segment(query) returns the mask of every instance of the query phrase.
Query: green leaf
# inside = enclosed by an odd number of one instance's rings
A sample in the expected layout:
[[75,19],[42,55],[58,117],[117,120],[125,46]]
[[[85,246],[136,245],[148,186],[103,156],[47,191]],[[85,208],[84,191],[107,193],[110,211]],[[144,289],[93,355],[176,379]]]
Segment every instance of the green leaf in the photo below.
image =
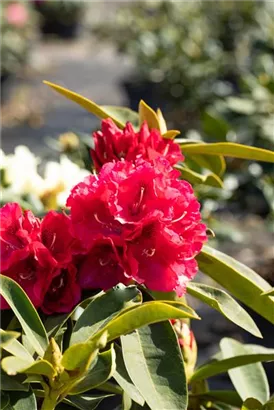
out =
[[[178,144],[181,146],[182,152],[182,153],[186,155],[186,160],[187,164],[190,160],[190,165],[194,165],[198,166],[203,169],[204,168],[211,171],[215,174],[221,177],[224,173],[226,168],[226,163],[223,156],[219,155],[215,155],[195,154],[189,153],[184,151],[184,147],[187,146],[196,144],[196,142],[187,143],[189,142],[187,141],[183,143]],[[189,167],[192,168],[192,166]]]
[[225,120],[219,117],[217,117],[213,114],[209,112],[205,112],[202,119],[202,127],[204,132],[210,137],[212,137],[220,141],[220,140],[225,141],[228,133],[230,131],[231,127]]
[[43,356],[49,342],[45,329],[39,316],[36,310],[28,297],[21,287],[14,281],[10,278],[3,275],[1,275],[1,283],[0,292],[10,306],[14,313],[18,319],[27,337],[28,337],[36,351],[40,356]]
[[138,113],[139,111],[139,116],[140,126],[145,120],[147,123],[149,128],[151,129],[153,129],[151,128],[160,130],[160,124],[159,119],[155,111],[150,107],[142,100],[141,100],[139,104],[139,108]]
[[113,319],[108,323],[86,343],[78,343],[71,346],[65,352],[62,359],[62,364],[66,369],[71,370],[81,367],[88,361],[90,356],[95,351],[99,339],[106,333],[108,342],[109,342],[140,327],[144,326],[148,324],[171,319],[178,319],[187,318],[200,319],[193,310],[182,303],[166,301],[160,302],[152,301],[154,302],[146,302],[136,307],[126,309],[117,317]]
[[72,395],[78,394],[98,387],[112,377],[115,371],[115,352],[113,344],[109,350],[97,355],[97,357],[91,366],[84,378],[75,386],[70,390],[69,394]]
[[209,174],[203,175],[191,170],[191,169],[185,166],[181,166],[177,165],[176,168],[180,171],[182,179],[186,180],[192,184],[203,184],[219,188],[223,188],[223,183],[221,179],[216,175],[211,173]]
[[152,410],[177,410],[187,409],[187,387],[183,361],[181,352],[173,329],[169,322],[165,322],[146,326],[127,335],[121,337],[122,350],[125,364],[128,372],[133,382],[140,392]]
[[125,124],[118,119],[111,115],[102,107],[98,105],[92,101],[82,96],[81,95],[69,90],[58,85],[47,81],[44,81],[44,83],[52,88],[60,94],[71,100],[101,119],[111,118],[119,128],[124,128]]
[[263,406],[263,410],[273,410],[274,406],[274,396],[272,396]]
[[235,143],[224,142],[222,143],[210,143],[184,144],[182,147],[183,153],[190,154],[220,155],[230,157],[245,159],[249,160],[269,162],[274,163],[274,152],[267,150]]
[[22,378],[22,376],[11,377],[1,372],[1,389],[5,391],[27,391],[29,390],[29,386],[25,384],[23,384],[21,380],[17,377]]
[[29,363],[30,364],[34,362],[34,359],[21,343],[14,339],[14,340],[5,346],[4,349],[5,350],[15,356]]
[[134,127],[135,131],[139,129],[139,117],[138,113],[130,109],[125,107],[115,106],[107,106],[105,105],[100,107],[107,113],[110,118],[114,117],[115,118],[125,125],[128,121],[132,123]]
[[97,332],[105,326],[112,318],[116,316],[124,309],[141,303],[142,299],[141,293],[136,286],[125,287],[124,285],[120,284],[101,296],[94,298],[86,308],[75,324],[70,341],[70,345],[86,341],[92,337]]
[[78,409],[83,410],[93,410],[97,408],[101,401],[109,397],[110,397],[114,396],[109,394],[107,395],[86,395],[72,396],[68,397],[63,400],[63,403],[66,403]]
[[273,288],[268,291],[262,293],[261,296],[274,296],[274,288]]
[[256,106],[255,102],[253,100],[245,99],[246,98],[232,97],[233,96],[226,98],[226,102],[229,109],[240,114],[246,115],[250,115],[255,114],[257,109]]
[[173,139],[177,136],[180,135],[180,131],[176,130],[169,130],[165,132],[162,136],[164,138],[169,139]]
[[204,402],[212,401],[216,401],[221,402],[234,406],[240,407],[242,404],[242,400],[236,391],[228,391],[222,390],[214,391],[212,390],[207,392],[199,394],[191,394],[189,398],[191,403],[192,398],[193,399],[198,399],[201,401],[206,401]]
[[131,379],[125,366],[125,365],[121,349],[118,345],[115,346],[116,356],[116,370],[113,376],[116,381],[131,399],[142,406],[143,406],[145,402],[144,399],[137,388],[133,383]]
[[[221,374],[231,369],[235,368],[240,367],[254,363],[266,361],[274,361],[274,353],[253,353],[249,349],[248,352],[240,353],[234,357],[228,358],[220,358],[216,359],[211,361],[197,368],[195,372],[192,376],[191,381],[194,381],[208,378],[216,375]],[[240,392],[237,393],[241,396]]]
[[[228,370],[230,378],[236,390],[242,399],[245,400],[251,397],[263,403],[269,399],[270,393],[267,378],[265,372],[261,363],[254,363],[252,364]],[[237,341],[229,338],[225,338],[220,341],[220,346],[224,359],[229,360],[235,360],[235,358],[240,355],[248,357],[250,354],[250,349]],[[274,360],[274,354],[272,358],[268,360]]]
[[30,365],[29,362],[18,358],[18,357],[9,356],[2,360],[2,367],[5,372],[9,375],[15,375],[18,373],[32,374],[43,375],[53,379],[56,373],[52,365],[48,362],[44,360],[39,360]]
[[187,283],[187,292],[205,303],[221,313],[229,320],[241,327],[255,336],[262,337],[261,333],[257,326],[249,314],[227,293],[223,290],[206,285],[193,282]]
[[274,305],[274,298],[272,297],[265,298],[260,296],[262,292],[268,291],[270,289],[270,285],[260,276],[251,269],[227,255],[221,252],[207,246],[204,246],[202,251],[197,257],[198,264],[201,271],[209,276],[231,293],[237,298],[272,323],[274,323],[274,317],[273,313]]
[[262,405],[259,401],[252,397],[250,397],[245,400],[241,408],[241,410],[260,410],[262,409]]
[[2,329],[0,329],[0,347],[4,347],[11,343],[13,340],[17,339],[20,335],[20,333],[19,332],[9,331],[5,331]]
[[31,389],[27,392],[20,391],[14,391],[10,396],[10,403],[8,409],[11,410],[37,410],[37,406],[35,396]]
[[8,395],[6,394],[1,395],[1,390],[0,392],[0,410],[2,410],[6,409],[10,401],[10,399]]

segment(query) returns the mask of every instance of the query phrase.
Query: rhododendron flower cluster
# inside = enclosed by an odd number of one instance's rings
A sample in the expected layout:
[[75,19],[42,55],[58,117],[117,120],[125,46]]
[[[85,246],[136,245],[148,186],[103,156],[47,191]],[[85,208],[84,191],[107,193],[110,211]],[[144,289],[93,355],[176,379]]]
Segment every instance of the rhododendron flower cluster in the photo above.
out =
[[145,121],[139,132],[135,132],[132,124],[128,122],[123,130],[117,127],[115,123],[110,119],[102,120],[102,130],[93,133],[94,142],[95,148],[91,150],[91,154],[94,164],[96,170],[99,171],[103,164],[112,161],[118,161],[123,158],[128,161],[134,161],[139,158],[142,158],[149,161],[153,161],[157,158],[161,156],[165,157],[170,163],[172,165],[184,160],[179,145],[170,140],[163,138],[157,129],[150,129]]
[[[173,145],[177,147],[175,143],[165,140],[154,130],[150,131],[145,123],[138,134],[134,132],[131,124],[127,124],[124,130],[118,132],[117,128],[110,120],[106,120],[97,136],[106,135],[113,136],[113,145],[106,141],[101,153],[101,159],[111,160],[103,165],[98,175],[91,174],[73,188],[67,200],[70,215],[51,211],[41,220],[37,218],[29,211],[22,211],[17,203],[6,204],[1,211],[1,255],[2,273],[12,278],[22,286],[36,307],[41,307],[46,314],[69,311],[80,301],[82,289],[101,289],[106,290],[120,283],[128,284],[133,283],[141,284],[152,290],[169,292],[176,291],[179,296],[184,293],[186,284],[197,273],[197,263],[195,259],[206,239],[206,226],[201,223],[200,206],[189,183],[179,179],[179,172],[172,169],[172,164],[181,159]],[[123,151],[127,159],[118,159]],[[1,308],[8,307],[4,300]],[[98,159],[97,168],[102,165]],[[98,152],[98,144],[93,154]]]

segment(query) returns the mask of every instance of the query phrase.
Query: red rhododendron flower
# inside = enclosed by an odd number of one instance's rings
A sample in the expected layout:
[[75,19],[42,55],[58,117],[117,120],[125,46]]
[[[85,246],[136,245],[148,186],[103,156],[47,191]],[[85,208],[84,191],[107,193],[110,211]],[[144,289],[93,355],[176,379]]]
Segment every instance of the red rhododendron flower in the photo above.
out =
[[0,220],[1,224],[0,229],[1,259],[1,268],[2,272],[6,270],[15,263],[19,262],[21,260],[26,258],[29,253],[29,245],[35,240],[39,239],[40,229],[40,220],[33,215],[31,211],[26,211],[22,212],[21,207],[16,203],[8,203],[0,209]]
[[162,155],[164,157],[170,162],[171,166],[184,159],[180,149],[179,145],[170,140],[163,138],[157,129],[152,129],[150,130],[146,122],[143,123],[139,132],[135,132],[132,125],[129,121],[123,130],[117,127],[115,123],[109,118],[102,121],[102,130],[93,133],[95,148],[91,150],[91,154],[96,170],[100,171],[102,165],[108,162],[121,160],[123,158],[129,161],[134,161],[138,158],[142,158],[149,161],[153,161]]
[[58,213],[55,211],[50,211],[43,219],[41,223],[41,240],[44,245],[49,249],[52,255],[58,263],[58,266],[63,267],[67,265],[72,259],[73,246],[75,245],[75,240],[71,233],[71,224],[70,217],[62,213]]
[[97,288],[106,290],[120,283],[129,284],[130,278],[126,277],[124,269],[122,265],[122,261],[123,247],[115,246],[111,238],[101,239],[96,241],[88,254],[84,259],[79,268],[79,281],[82,288],[85,289]]
[[[47,248],[39,242],[35,241],[28,246],[28,253],[26,257],[18,260],[9,267],[9,269],[2,271],[2,274],[11,278],[17,282],[25,291],[35,306],[40,308],[52,278],[56,271],[56,262],[52,257]],[[7,303],[1,300],[1,309],[8,308]]]
[[[201,249],[203,244],[206,240],[206,226],[200,223],[199,203],[195,197],[191,186],[188,182],[177,179],[179,173],[173,170],[166,158],[159,158],[154,164],[141,160],[136,160],[135,164],[124,161],[104,165],[99,175],[88,177],[73,189],[67,203],[71,210],[71,215],[74,234],[90,252],[88,259],[83,264],[80,276],[82,284],[87,287],[101,287],[105,289],[114,285],[116,280],[125,283],[130,279],[144,284],[152,290],[165,291],[175,290],[179,295],[185,292],[185,283],[194,276],[197,271],[197,264],[194,258]],[[104,253],[98,244],[103,245],[105,238],[110,241]],[[111,277],[113,270],[115,274]]]
[[51,282],[47,292],[44,299],[42,306],[42,310],[47,314],[60,313],[66,313],[71,311],[76,304],[80,301],[81,295],[81,289],[78,283],[77,278],[77,269],[73,264],[69,264],[67,268],[59,270],[58,275],[54,276]]

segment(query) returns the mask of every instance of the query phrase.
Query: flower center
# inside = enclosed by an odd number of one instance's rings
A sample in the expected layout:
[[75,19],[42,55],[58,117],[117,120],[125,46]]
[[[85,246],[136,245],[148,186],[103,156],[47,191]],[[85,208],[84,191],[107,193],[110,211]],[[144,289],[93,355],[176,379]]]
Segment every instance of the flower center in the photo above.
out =
[[144,187],[141,187],[140,192],[139,198],[137,202],[132,206],[132,212],[133,214],[137,214],[138,213],[142,202],[144,197],[145,189]]
[[151,257],[154,256],[156,249],[154,248],[150,248],[148,249],[143,249],[142,254],[143,255],[147,257]]

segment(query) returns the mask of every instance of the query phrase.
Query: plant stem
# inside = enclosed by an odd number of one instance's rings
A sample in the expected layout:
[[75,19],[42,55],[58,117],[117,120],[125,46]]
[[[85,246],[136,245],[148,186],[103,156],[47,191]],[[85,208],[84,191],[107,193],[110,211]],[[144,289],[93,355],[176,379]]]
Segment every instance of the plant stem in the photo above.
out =
[[54,410],[57,405],[58,400],[57,400],[59,395],[58,393],[50,391],[49,393],[44,399],[41,410]]

